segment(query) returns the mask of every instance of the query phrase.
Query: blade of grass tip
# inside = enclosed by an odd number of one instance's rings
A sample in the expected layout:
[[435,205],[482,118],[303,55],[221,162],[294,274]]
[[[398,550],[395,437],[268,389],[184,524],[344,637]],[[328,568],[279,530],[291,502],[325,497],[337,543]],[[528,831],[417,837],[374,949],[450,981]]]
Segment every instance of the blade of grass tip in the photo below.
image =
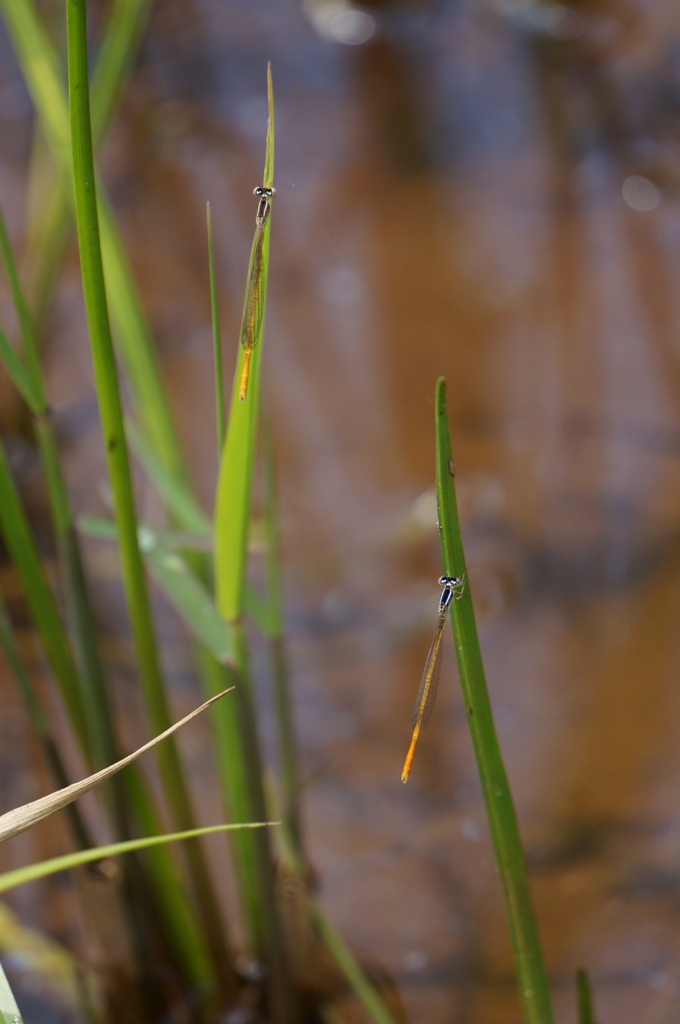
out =
[[221,453],[226,431],[226,420],[223,379],[222,354],[216,280],[210,202],[206,205],[207,217],[207,231],[210,287],[212,325],[216,399],[216,409],[218,452]]
[[268,119],[269,117],[268,126],[267,145],[265,159],[264,181],[263,183],[265,188],[273,188],[274,180],[275,151],[274,146],[275,124],[275,108],[274,101],[273,80],[271,62],[268,62],[267,71]]
[[98,847],[64,855],[0,874],[0,892],[4,892],[23,884],[40,879],[59,872],[121,854],[143,850],[174,842],[187,840],[224,832],[272,827],[281,824],[277,821],[264,821],[260,822],[232,823],[199,828],[182,832],[146,837]]
[[[452,602],[453,631],[464,703],[482,787],[495,854],[505,898],[521,1003],[527,1024],[551,1024],[553,1018],[548,985],[537,926],[533,911],[528,876],[515,810],[498,740],[488,693],[468,582],[461,594],[461,598]],[[467,578],[455,491],[454,470],[447,411],[445,381],[441,377],[437,383],[435,397],[437,452],[437,494],[438,518],[445,574]]]
[[593,1005],[592,992],[588,973],[583,969],[578,969],[576,974],[578,1024],[596,1024]]
[[[69,0],[67,8],[68,77],[72,133],[76,218],[84,296],[93,359],[96,387],[120,544],[124,586],[146,705],[154,733],[160,733],[169,727],[170,721],[144,568],[137,537],[137,519],[109,318],[100,245],[89,105],[88,52],[86,0]],[[202,848],[196,842],[188,845],[186,851],[193,884],[217,971],[220,977],[227,954],[219,908]],[[177,824],[185,830],[195,827],[194,813],[176,745],[172,739],[161,747],[157,758],[166,799]]]

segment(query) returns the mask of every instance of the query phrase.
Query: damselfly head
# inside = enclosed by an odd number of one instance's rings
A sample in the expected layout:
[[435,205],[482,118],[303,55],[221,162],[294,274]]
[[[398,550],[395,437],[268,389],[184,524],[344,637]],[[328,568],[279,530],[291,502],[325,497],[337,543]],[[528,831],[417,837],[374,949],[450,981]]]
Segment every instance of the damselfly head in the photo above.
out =
[[276,194],[276,188],[261,186],[255,188],[253,194],[259,199],[256,215],[256,224],[259,228],[263,228],[267,222],[271,209],[271,201]]
[[451,576],[441,576],[439,579],[439,585],[449,588],[454,588],[458,586],[462,581],[461,577]]

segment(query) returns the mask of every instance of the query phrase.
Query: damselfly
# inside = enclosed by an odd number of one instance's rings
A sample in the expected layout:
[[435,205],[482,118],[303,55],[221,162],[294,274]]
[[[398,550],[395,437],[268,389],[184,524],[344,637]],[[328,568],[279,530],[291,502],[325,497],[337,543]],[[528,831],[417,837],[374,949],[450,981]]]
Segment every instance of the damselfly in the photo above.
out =
[[259,341],[262,331],[265,295],[263,287],[263,247],[265,232],[271,209],[271,202],[276,194],[276,188],[261,186],[254,189],[253,194],[259,198],[256,216],[256,228],[252,246],[248,272],[248,277],[240,335],[240,341],[245,353],[239,389],[239,399],[244,402],[247,394],[252,351]]
[[416,747],[420,733],[427,725],[430,720],[435,701],[441,668],[442,656],[442,642],[447,615],[452,601],[461,597],[465,584],[465,576],[457,577],[441,576],[438,583],[444,588],[439,599],[437,628],[428,653],[412,716],[412,724],[413,730],[411,742],[404,764],[401,776],[402,783],[407,782],[412,766]]

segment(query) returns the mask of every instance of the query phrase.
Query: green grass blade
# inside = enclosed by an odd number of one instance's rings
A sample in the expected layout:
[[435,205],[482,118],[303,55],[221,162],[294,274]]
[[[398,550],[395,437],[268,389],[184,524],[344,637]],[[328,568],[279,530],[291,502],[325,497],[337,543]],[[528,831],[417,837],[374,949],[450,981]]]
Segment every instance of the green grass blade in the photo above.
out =
[[[222,708],[218,720],[225,739],[237,742],[226,752],[222,776],[231,813],[243,817],[262,818],[265,805],[262,783],[263,773],[250,687],[247,649],[242,621],[246,592],[246,576],[252,481],[254,467],[259,399],[259,370],[262,345],[255,338],[247,399],[241,403],[238,396],[239,382],[244,353],[242,349],[235,378],[229,419],[218,479],[215,519],[215,572],[217,603],[220,614],[232,631],[236,654],[237,696],[232,708]],[[272,862],[267,836],[238,837],[235,851],[246,917],[253,945],[271,963],[281,964],[281,935],[275,899]],[[269,120],[265,162],[265,177],[270,183],[273,172],[274,131],[271,68],[268,72]],[[265,228],[262,257],[262,288],[266,290],[270,217]]]
[[[124,585],[145,701],[154,733],[168,729],[170,722],[144,569],[137,537],[137,521],[120,395],[110,327],[100,246],[89,105],[88,55],[86,0],[69,0],[67,12],[69,95],[71,113],[76,216],[84,295],[95,374],[95,379],[120,546]],[[226,958],[226,947],[221,934],[222,925],[205,858],[199,845],[192,843],[187,848],[192,880],[201,908],[203,923],[211,942],[217,970]],[[172,739],[159,748],[158,759],[165,794],[175,822],[185,831],[195,827],[194,813],[176,746]]]
[[[97,392],[120,545],[124,582],[141,676],[153,729],[159,733],[169,726],[170,720],[162,680],[145,576],[137,538],[137,521],[118,381],[109,321],[100,248],[89,115],[87,56],[87,35],[83,0],[70,0],[68,5],[69,79],[73,127],[73,154],[78,235],[84,296],[90,336]],[[165,757],[166,789],[171,789],[170,780],[176,773]]]
[[[505,897],[521,1003],[527,1024],[551,1024],[553,1017],[538,931],[533,911],[526,864],[512,797],[496,733],[485,677],[474,615],[469,581],[459,599],[452,602],[453,629],[464,703],[479,773],[497,862]],[[437,493],[438,513],[445,575],[462,577],[467,575],[456,500],[453,462],[447,411],[445,382],[441,377],[437,382],[435,400],[437,451]]]
[[[221,461],[217,489],[215,520],[215,576],[218,607],[226,622],[236,622],[242,618],[244,603],[253,470],[255,462],[259,398],[259,376],[262,347],[261,338],[255,338],[253,345],[248,396],[244,402],[239,401],[238,392],[244,353],[241,349],[234,381],[229,421]],[[265,164],[265,185],[273,188],[274,146],[274,109],[271,70],[269,66],[268,72],[269,122],[267,134]],[[266,298],[269,255],[270,216],[266,226],[262,254],[262,291]],[[264,316],[259,327],[262,335],[264,327]]]
[[117,527],[120,541],[123,576],[137,654],[154,731],[163,731],[169,723],[143,566],[137,540],[137,521],[123,421],[122,407],[110,328],[100,247],[89,114],[85,9],[80,0],[68,3],[69,83],[73,128],[73,154],[77,224],[83,288],[109,476],[113,493]]
[[275,125],[275,112],[273,82],[271,63],[269,61],[267,68],[268,115],[269,117],[263,186],[267,188],[274,188],[274,183],[275,149],[274,145]]
[[261,822],[233,823],[205,827],[174,833],[141,838],[97,847],[88,850],[67,854],[32,865],[13,870],[0,875],[0,893],[53,874],[89,863],[129,852],[139,851],[174,842],[197,838],[213,834],[244,829],[256,829],[270,827],[281,823],[276,821],[265,821]]

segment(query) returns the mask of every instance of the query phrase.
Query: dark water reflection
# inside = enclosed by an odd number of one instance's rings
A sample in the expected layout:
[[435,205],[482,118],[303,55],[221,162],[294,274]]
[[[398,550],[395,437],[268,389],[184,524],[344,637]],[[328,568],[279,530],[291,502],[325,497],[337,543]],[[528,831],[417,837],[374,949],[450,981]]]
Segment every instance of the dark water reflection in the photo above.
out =
[[[261,173],[265,120],[264,66],[272,59],[277,97],[277,170],[265,372],[279,456],[292,660],[305,773],[309,775],[307,825],[327,907],[347,937],[394,972],[413,1021],[493,1024],[519,1019],[501,902],[450,650],[435,719],[422,743],[408,788],[399,782],[412,702],[435,613],[440,560],[431,491],[434,472],[433,389],[437,375],[447,376],[468,563],[496,715],[534,875],[536,900],[560,1021],[574,1020],[573,971],[590,969],[602,1021],[675,1022],[680,1004],[680,785],[678,672],[680,668],[680,381],[678,356],[680,17],[671,4],[533,5],[375,5],[376,35],[359,47],[322,40],[298,5],[168,1],[156,3],[141,57],[104,153],[108,177],[159,343],[199,489],[209,507],[216,474],[203,203],[210,197],[217,240],[228,363],[233,357],[253,214],[250,194]],[[81,301],[72,289],[59,300],[55,343],[72,361],[53,360],[53,392],[72,450],[73,479],[82,508],[92,509],[91,459],[98,458],[84,344],[71,337]],[[20,161],[15,155],[3,171],[11,183]]]

